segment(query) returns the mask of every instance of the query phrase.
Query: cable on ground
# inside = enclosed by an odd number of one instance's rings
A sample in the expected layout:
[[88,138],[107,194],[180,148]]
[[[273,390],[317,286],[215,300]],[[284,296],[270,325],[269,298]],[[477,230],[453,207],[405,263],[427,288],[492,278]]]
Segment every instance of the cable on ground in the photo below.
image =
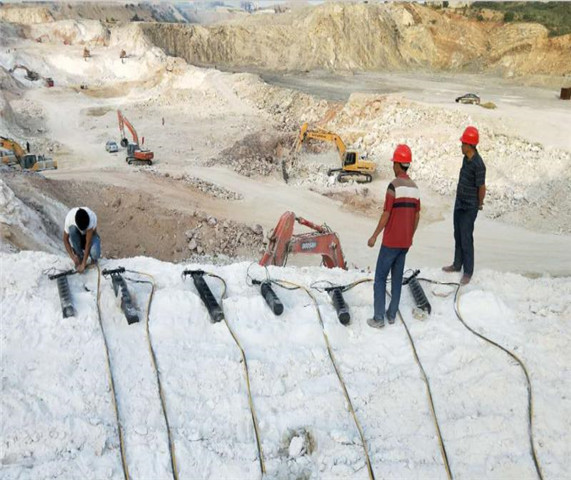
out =
[[375,478],[368,451],[368,447],[363,432],[352,403],[346,386],[336,362],[325,328],[317,300],[310,290],[304,286],[291,282],[283,280],[272,280],[273,283],[289,290],[293,290],[300,289],[306,292],[313,302],[322,331],[329,356],[341,386],[351,414],[359,434],[364,452],[368,472],[370,480],[375,480]]
[[146,308],[145,323],[147,343],[151,358],[154,371],[156,377],[158,390],[161,402],[161,406],[166,425],[170,456],[171,467],[174,480],[178,480],[178,470],[176,460],[175,447],[170,424],[167,413],[166,402],[161,380],[157,357],[153,346],[149,327],[150,311],[156,285],[154,277],[149,274],[132,270],[125,271],[131,273],[144,277],[146,277],[150,280],[139,280],[125,277],[125,279],[135,283],[149,284],[151,288]]
[[120,444],[120,451],[122,467],[125,480],[129,480],[130,479],[126,456],[124,437],[123,430],[119,414],[117,397],[111,365],[109,349],[102,321],[100,302],[101,288],[100,290],[101,278],[101,271],[98,263],[96,266],[98,274],[97,283],[97,300],[96,305],[97,307],[98,321],[104,343],[107,370],[109,383],[112,395],[112,402],[115,414]]
[[482,334],[471,328],[466,322],[461,314],[459,305],[460,301],[460,296],[461,285],[456,282],[442,282],[419,277],[418,280],[434,284],[442,285],[455,286],[456,288],[454,299],[454,308],[456,316],[466,329],[476,336],[506,353],[517,362],[523,371],[526,380],[528,411],[528,433],[530,444],[530,451],[534,464],[535,469],[539,479],[543,480],[543,473],[537,455],[535,448],[535,444],[533,432],[533,413],[534,409],[532,387],[528,371],[524,363],[513,353],[506,348]]
[[[245,352],[237,336],[231,327],[225,315],[224,316],[224,322],[233,339],[240,351],[242,358],[247,387],[248,399],[256,440],[258,452],[260,468],[262,475],[266,474],[266,469],[261,440],[259,425],[252,397],[249,371]],[[222,304],[222,302],[225,297],[227,290],[227,285],[225,280],[220,276],[210,272],[205,272],[203,274],[216,278],[222,282],[223,288],[220,304]]]

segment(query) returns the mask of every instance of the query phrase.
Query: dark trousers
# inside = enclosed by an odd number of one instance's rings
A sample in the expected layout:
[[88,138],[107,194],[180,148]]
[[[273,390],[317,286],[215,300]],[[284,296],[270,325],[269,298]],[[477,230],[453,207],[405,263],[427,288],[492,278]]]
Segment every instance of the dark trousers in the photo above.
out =
[[454,267],[459,270],[463,268],[464,274],[472,276],[474,268],[474,249],[473,234],[475,221],[478,213],[477,208],[464,209],[458,208],[454,208],[454,232],[455,244]]
[[395,319],[400,301],[405,260],[408,248],[394,248],[381,246],[377,262],[374,283],[374,319],[379,321],[384,319],[385,311],[385,299],[386,283],[389,271],[391,272],[391,300],[388,309],[386,313],[388,318]]

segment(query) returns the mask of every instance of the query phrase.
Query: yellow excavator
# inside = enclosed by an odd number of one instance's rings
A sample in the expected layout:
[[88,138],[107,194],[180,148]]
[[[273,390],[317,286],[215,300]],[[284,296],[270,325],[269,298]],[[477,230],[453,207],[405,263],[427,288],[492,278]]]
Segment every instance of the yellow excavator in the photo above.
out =
[[2,164],[17,168],[22,170],[33,171],[40,171],[53,169],[57,169],[57,161],[50,158],[47,158],[42,155],[30,154],[25,151],[15,140],[0,136],[0,147],[13,153],[13,156],[10,155],[2,157]]
[[316,128],[310,129],[308,123],[304,123],[301,128],[299,136],[296,143],[296,152],[300,151],[304,142],[308,139],[314,139],[327,142],[334,143],[341,159],[341,168],[328,170],[328,175],[338,172],[337,181],[343,182],[353,178],[359,183],[370,183],[376,167],[375,162],[363,160],[357,151],[348,151],[345,144],[339,135],[320,128]]

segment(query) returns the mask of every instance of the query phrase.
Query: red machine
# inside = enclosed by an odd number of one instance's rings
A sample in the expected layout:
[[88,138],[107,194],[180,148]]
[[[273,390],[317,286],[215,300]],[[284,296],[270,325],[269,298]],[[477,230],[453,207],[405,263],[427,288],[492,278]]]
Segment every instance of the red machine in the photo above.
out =
[[[338,267],[346,270],[346,265],[338,236],[326,225],[317,225],[300,217],[296,217],[293,212],[285,212],[272,232],[267,249],[259,263],[263,266],[272,265],[285,266],[289,253],[314,254],[321,254],[325,267],[332,268]],[[293,235],[293,229],[296,221],[301,224],[310,228],[316,232]]]
[[[139,139],[136,131],[134,127],[122,113],[120,110],[117,110],[118,119],[121,136],[121,146],[127,148],[127,155],[126,160],[128,164],[137,163],[143,163],[149,165],[153,163],[154,154],[150,150],[142,149],[139,144]],[[129,142],[125,135],[125,126],[131,134],[133,139],[133,143],[129,143]]]

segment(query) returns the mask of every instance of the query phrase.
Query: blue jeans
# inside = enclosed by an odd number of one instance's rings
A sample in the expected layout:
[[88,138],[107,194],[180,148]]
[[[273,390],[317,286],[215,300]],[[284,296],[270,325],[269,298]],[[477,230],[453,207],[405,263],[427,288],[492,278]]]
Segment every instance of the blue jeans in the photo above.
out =
[[386,313],[388,318],[395,319],[400,301],[405,260],[409,248],[395,248],[387,247],[383,245],[380,250],[377,262],[374,283],[374,319],[380,321],[384,319],[385,309],[385,299],[386,283],[389,271],[391,272],[391,300],[388,309]]
[[464,274],[471,276],[474,269],[474,251],[473,234],[475,221],[478,213],[477,208],[471,208],[467,209],[459,208],[454,208],[454,232],[455,244],[454,267],[459,270],[463,267]]
[[[86,240],[86,236],[81,233],[77,227],[71,226],[69,230],[69,238],[72,248],[81,261],[83,259]],[[100,244],[100,239],[99,234],[95,233],[92,238],[92,243],[90,251],[90,256],[93,261],[97,261],[100,257],[100,253],[101,249]]]

